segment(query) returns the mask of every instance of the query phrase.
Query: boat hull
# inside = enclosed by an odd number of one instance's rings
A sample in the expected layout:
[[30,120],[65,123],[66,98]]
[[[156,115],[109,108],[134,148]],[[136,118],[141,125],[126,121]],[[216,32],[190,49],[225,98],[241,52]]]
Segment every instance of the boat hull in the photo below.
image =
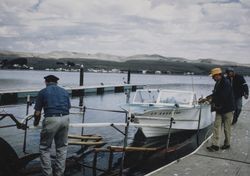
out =
[[[211,113],[210,108],[211,110],[210,105],[198,105],[200,106],[189,108],[166,108],[154,109],[147,111],[143,113],[135,114],[135,116],[134,123],[145,124],[166,124],[166,126],[164,127],[141,127],[142,132],[144,133],[145,137],[152,137],[161,136],[165,135],[169,133],[174,133],[179,132],[185,130],[197,130],[205,128],[213,123],[214,119],[214,115]],[[171,118],[173,119],[173,123],[171,125]]]

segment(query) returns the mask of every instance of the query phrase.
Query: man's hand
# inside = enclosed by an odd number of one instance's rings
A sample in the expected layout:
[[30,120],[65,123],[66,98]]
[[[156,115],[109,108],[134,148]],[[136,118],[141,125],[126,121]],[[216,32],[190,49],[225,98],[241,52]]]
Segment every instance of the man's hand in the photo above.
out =
[[205,102],[210,103],[211,103],[212,99],[212,96],[208,96],[204,98],[200,98],[198,101],[198,103],[207,103]]
[[33,124],[34,126],[38,126],[39,123],[41,118],[41,112],[39,111],[35,111],[34,114],[34,120]]
[[199,98],[198,103],[204,103],[208,100],[206,98]]

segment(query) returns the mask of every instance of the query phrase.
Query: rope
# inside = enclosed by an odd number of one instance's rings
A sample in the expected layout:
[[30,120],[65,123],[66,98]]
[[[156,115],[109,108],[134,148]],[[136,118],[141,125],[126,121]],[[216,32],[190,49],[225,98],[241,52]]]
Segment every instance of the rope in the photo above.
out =
[[126,111],[112,110],[108,110],[95,108],[85,108],[91,110],[103,111],[110,112],[123,113],[128,113]]
[[85,108],[86,109],[100,111],[112,112],[123,113],[128,113],[124,110],[125,111],[115,110],[101,109],[99,108],[89,108],[85,106],[85,107],[71,106],[71,108],[84,109]]
[[15,123],[14,125],[10,125],[0,126],[0,128],[5,128],[12,127],[16,127],[17,125]]
[[[0,114],[0,118],[1,116],[0,120],[2,120],[7,117],[9,117],[15,122],[18,129],[23,129],[24,130],[28,128],[28,126],[24,125],[26,124],[21,123],[17,120],[13,114]],[[8,124],[6,127],[10,127]]]
[[250,162],[244,161],[233,159],[220,157],[216,156],[212,156],[203,154],[195,153],[195,155],[202,156],[210,158],[218,159],[230,161],[241,163],[248,164],[250,164]]

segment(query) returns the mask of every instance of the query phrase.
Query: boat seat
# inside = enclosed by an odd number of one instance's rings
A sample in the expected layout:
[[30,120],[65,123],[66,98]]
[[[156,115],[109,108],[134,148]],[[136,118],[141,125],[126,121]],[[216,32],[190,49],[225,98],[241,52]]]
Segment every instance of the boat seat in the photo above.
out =
[[68,136],[70,140],[68,142],[69,145],[83,145],[88,146],[99,145],[97,146],[101,145],[103,145],[106,143],[102,141],[102,137],[97,135],[77,135],[69,134]]

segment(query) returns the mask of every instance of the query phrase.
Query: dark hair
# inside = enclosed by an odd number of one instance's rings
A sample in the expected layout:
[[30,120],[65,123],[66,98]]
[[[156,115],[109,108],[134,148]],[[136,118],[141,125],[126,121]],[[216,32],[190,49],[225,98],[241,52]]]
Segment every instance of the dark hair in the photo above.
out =
[[234,69],[232,67],[228,67],[226,70],[227,75],[229,72],[234,72]]

